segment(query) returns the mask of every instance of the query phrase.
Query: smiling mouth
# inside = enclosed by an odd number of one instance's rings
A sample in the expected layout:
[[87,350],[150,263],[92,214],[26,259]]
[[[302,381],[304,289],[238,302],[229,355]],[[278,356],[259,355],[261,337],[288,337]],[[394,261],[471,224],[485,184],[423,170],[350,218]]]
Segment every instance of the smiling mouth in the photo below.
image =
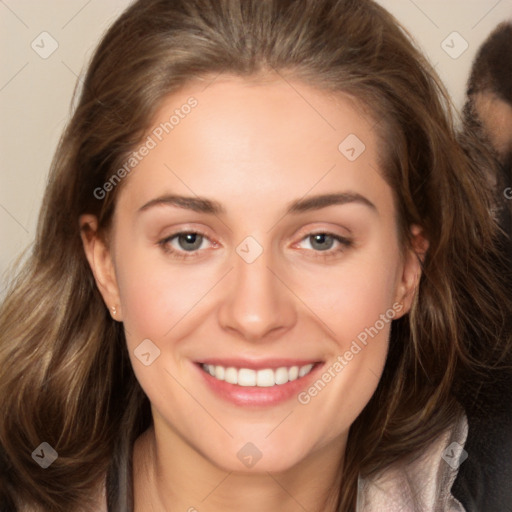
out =
[[257,370],[246,368],[226,367],[218,365],[202,364],[200,366],[203,370],[217,380],[244,387],[270,387],[283,385],[302,378],[309,374],[315,365],[311,363],[301,366],[285,366],[277,368],[265,368]]

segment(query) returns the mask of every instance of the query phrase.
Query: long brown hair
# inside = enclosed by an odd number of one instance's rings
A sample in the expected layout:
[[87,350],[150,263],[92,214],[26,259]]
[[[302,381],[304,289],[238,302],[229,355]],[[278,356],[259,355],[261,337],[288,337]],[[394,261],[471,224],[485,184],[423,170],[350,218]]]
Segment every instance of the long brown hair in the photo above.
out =
[[[211,79],[223,72],[249,78],[272,72],[287,80],[298,80],[333,93],[342,91],[358,99],[378,122],[375,128],[383,142],[381,167],[394,191],[403,241],[408,245],[410,224],[422,225],[430,244],[411,314],[393,322],[388,360],[376,393],[351,428],[338,503],[340,512],[355,509],[357,475],[371,475],[427,444],[454,420],[456,382],[468,382],[475,372],[503,360],[507,353],[506,325],[510,310],[503,265],[495,248],[499,230],[490,212],[491,198],[485,178],[457,141],[447,96],[434,72],[393,17],[371,0],[139,0],[129,7],[103,37],[89,65],[80,98],[54,158],[32,253],[12,282],[0,313],[0,442],[1,474],[0,505],[3,510],[39,510],[61,512],[93,509],[93,498],[106,477],[109,511],[124,512],[132,510],[131,457],[134,439],[151,424],[148,402],[130,367],[122,326],[110,319],[82,250],[78,216],[87,212],[98,216],[100,233],[107,234],[121,183],[100,200],[94,194],[121,166],[141,141],[164,98],[194,79]],[[48,442],[59,454],[48,469],[41,469],[30,455],[41,442]]]

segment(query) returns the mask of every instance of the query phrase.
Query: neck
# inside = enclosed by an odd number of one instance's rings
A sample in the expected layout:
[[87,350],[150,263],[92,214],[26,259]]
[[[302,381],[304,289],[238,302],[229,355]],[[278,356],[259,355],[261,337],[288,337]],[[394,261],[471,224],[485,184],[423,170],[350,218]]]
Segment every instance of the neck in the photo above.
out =
[[213,464],[175,434],[160,431],[152,426],[135,443],[133,460],[134,466],[134,512],[173,512],[177,511],[196,512],[233,512],[243,510],[247,512],[295,512],[302,509],[311,512],[335,512],[340,484],[341,466],[347,438],[339,439],[321,448],[285,471],[275,472],[239,472],[223,470]]

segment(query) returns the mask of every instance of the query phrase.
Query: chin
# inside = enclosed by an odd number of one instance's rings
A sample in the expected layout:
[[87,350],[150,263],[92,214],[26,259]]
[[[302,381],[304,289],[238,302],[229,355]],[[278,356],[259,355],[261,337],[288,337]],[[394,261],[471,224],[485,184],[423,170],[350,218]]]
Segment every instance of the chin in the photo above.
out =
[[311,442],[311,437],[305,436],[296,436],[297,429],[293,431],[283,432],[273,440],[265,439],[269,431],[259,436],[244,436],[244,441],[239,437],[229,440],[226,444],[218,445],[218,449],[213,452],[209,446],[200,453],[213,464],[224,471],[249,474],[283,472],[290,470],[299,465],[315,451],[315,447]]
[[[244,463],[237,457],[230,457],[227,461],[225,457],[221,459],[211,460],[212,463],[224,471],[231,472],[249,474],[276,473],[285,472],[292,469],[300,464],[305,458],[298,457],[296,453],[291,454],[288,450],[279,450],[273,451],[265,450],[261,450],[261,458],[257,459],[258,455],[253,456],[253,460],[248,460]],[[248,454],[241,459],[249,457]]]

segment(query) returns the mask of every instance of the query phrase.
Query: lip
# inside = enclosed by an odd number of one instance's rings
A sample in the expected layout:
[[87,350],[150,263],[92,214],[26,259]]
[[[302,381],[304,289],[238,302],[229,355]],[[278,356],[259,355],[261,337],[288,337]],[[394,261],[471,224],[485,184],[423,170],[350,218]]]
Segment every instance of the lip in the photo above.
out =
[[[258,361],[252,361],[236,359],[212,359],[202,360],[194,365],[208,388],[217,396],[237,406],[266,407],[274,406],[296,397],[302,391],[307,388],[325,363],[317,360],[269,359]],[[313,364],[312,370],[305,376],[285,384],[268,387],[249,386],[245,387],[218,380],[203,370],[202,364],[220,365],[225,367],[246,368],[255,370],[269,368],[275,369],[280,367],[301,366]]]

